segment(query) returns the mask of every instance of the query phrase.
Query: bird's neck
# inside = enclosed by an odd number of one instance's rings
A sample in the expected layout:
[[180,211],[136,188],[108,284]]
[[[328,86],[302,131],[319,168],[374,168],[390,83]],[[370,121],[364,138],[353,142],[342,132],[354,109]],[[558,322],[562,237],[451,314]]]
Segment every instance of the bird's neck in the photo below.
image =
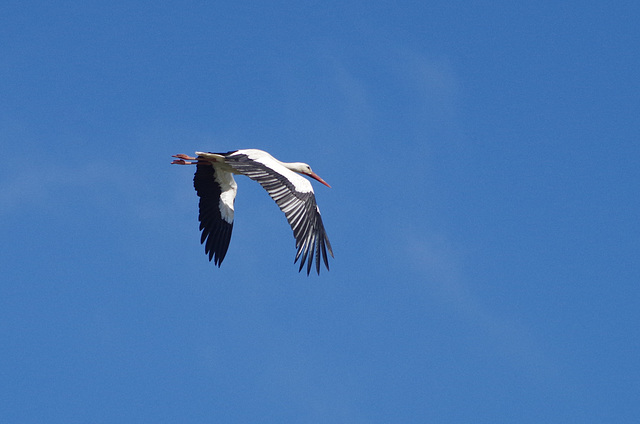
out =
[[286,163],[288,162],[280,162],[281,164],[290,170],[299,173],[304,173],[305,165],[305,164],[298,162]]

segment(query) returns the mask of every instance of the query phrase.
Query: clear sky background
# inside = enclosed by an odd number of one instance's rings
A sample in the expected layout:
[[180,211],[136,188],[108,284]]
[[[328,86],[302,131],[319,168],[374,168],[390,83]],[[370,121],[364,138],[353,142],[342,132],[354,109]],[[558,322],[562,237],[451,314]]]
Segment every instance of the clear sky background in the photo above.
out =
[[[391,1],[26,1],[4,0],[0,6],[0,235],[0,422],[5,423],[447,423],[640,423],[640,175],[640,7],[637,2]],[[334,188],[312,183],[336,257],[319,277],[296,272],[294,239],[282,213],[257,183],[239,176],[235,227],[229,251],[221,269],[208,262],[199,239],[192,168],[169,165],[171,154],[231,150],[258,147],[285,161],[305,161]]]

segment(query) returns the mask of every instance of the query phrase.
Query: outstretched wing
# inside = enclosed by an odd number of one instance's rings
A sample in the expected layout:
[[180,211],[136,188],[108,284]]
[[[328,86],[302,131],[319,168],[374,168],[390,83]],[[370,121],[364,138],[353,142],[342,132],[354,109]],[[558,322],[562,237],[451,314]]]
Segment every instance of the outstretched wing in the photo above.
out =
[[285,214],[294,234],[297,252],[294,263],[301,259],[299,272],[307,262],[307,274],[309,274],[315,256],[316,270],[320,274],[320,261],[321,257],[328,271],[329,268],[327,252],[333,257],[332,249],[326,233],[311,184],[307,179],[288,169],[269,155],[265,156],[255,157],[248,151],[239,150],[225,156],[225,163],[231,167],[237,172],[245,175],[261,184]]
[[233,226],[234,210],[233,208],[237,187],[232,174],[221,170],[210,164],[198,164],[194,177],[194,187],[199,197],[199,217],[201,236],[201,242],[205,247],[205,253],[209,255],[209,260],[213,260],[215,265],[220,266],[228,250]]

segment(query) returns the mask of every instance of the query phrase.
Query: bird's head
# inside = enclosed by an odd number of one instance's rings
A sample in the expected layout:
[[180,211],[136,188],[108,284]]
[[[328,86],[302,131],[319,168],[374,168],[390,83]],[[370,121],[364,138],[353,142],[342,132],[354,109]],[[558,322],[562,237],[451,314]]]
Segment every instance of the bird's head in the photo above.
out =
[[309,177],[313,178],[331,189],[331,186],[327,183],[320,177],[312,171],[311,167],[308,164],[299,162],[289,163],[285,165],[291,170],[298,173],[309,176]]

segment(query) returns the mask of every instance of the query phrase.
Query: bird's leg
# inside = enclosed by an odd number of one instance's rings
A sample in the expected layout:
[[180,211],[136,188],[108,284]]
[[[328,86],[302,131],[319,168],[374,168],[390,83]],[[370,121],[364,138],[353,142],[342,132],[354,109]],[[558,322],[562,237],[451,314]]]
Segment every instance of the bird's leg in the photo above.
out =
[[193,160],[197,159],[195,157],[191,157],[185,154],[177,154],[172,156],[180,159],[189,160]]
[[206,162],[200,161],[195,157],[191,157],[187,155],[183,154],[179,154],[171,156],[179,159],[171,161],[171,164],[188,165],[192,165],[205,164],[209,162]]

